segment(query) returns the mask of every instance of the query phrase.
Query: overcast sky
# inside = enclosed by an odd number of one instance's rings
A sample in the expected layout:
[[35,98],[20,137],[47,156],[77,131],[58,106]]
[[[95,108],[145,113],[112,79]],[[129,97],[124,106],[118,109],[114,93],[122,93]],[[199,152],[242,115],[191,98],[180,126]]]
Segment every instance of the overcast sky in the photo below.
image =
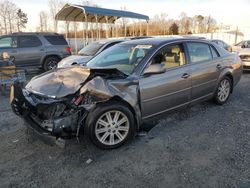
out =
[[[127,10],[148,15],[149,17],[153,17],[154,15],[162,13],[166,13],[169,18],[177,19],[181,12],[186,12],[189,16],[193,16],[199,14],[206,16],[210,15],[216,19],[218,23],[222,23],[242,27],[250,27],[250,0],[93,0],[91,1],[99,5],[104,8],[119,9],[125,6]],[[14,0],[13,2],[17,4],[22,10],[28,14],[29,22],[29,28],[34,28],[39,25],[38,16],[39,12],[43,10],[48,10],[48,0]],[[80,4],[83,0],[68,0],[68,2],[76,4]]]

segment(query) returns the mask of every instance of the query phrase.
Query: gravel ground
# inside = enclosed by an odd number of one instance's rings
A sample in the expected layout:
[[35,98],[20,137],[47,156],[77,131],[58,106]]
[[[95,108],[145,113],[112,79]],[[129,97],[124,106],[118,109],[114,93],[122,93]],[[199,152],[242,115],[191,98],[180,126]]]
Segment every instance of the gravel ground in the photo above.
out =
[[206,102],[165,116],[144,136],[138,137],[130,143],[116,150],[106,151],[100,150],[91,145],[86,144],[84,140],[78,144],[75,139],[68,142],[65,150],[55,146],[48,146],[27,133],[21,119],[14,115],[11,111],[6,97],[0,97],[0,135],[1,139],[0,146],[0,187],[107,187],[164,187],[221,188],[250,188],[250,182],[250,83],[250,75],[245,73],[227,104],[223,106],[218,106],[210,102]]

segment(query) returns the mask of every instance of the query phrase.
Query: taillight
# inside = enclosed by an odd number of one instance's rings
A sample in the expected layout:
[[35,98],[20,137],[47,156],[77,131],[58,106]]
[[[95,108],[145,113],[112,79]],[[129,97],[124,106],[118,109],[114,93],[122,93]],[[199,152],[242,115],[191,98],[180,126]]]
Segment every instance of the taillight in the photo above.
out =
[[70,47],[66,47],[65,49],[68,54],[71,54],[71,48]]

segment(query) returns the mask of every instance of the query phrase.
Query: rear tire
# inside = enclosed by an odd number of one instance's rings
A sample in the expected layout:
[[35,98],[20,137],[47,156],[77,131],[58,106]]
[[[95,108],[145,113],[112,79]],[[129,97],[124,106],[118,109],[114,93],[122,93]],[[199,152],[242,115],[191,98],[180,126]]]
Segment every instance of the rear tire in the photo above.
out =
[[46,71],[53,70],[57,68],[57,65],[59,61],[59,58],[55,57],[50,57],[46,58],[45,62],[44,60],[43,69]]
[[223,77],[220,81],[218,86],[217,87],[216,92],[214,98],[214,99],[217,104],[222,105],[226,103],[230,95],[232,88],[232,82],[230,78],[226,76],[227,77]]
[[98,147],[102,149],[113,149],[119,147],[127,142],[133,138],[135,134],[135,123],[134,116],[127,106],[117,103],[110,102],[108,103],[97,106],[92,112],[90,112],[86,120],[86,123],[84,128],[84,132],[88,139]]

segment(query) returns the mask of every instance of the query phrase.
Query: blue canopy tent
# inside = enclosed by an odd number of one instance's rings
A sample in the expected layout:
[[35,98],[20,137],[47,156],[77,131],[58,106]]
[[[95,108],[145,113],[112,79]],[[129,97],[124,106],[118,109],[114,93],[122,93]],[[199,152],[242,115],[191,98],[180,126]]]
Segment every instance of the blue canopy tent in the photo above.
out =
[[113,23],[118,19],[122,17],[127,18],[139,19],[144,20],[149,20],[149,17],[145,15],[132,12],[129,11],[117,10],[103,8],[86,6],[81,5],[67,4],[56,14],[56,20],[66,21],[81,22],[92,22],[105,23],[107,22],[106,17],[108,17],[108,21],[109,23]]
[[[94,22],[95,23],[98,29],[98,33],[97,34],[98,38],[100,38],[100,31],[98,25],[100,23],[111,24],[115,24],[116,20],[120,18],[130,18],[134,19],[145,20],[148,22],[149,18],[147,15],[140,14],[128,11],[118,10],[117,10],[95,7],[80,5],[71,4],[67,4],[56,14],[55,19],[59,21],[76,22],[82,22],[86,24],[86,28],[88,28],[88,23],[92,23],[92,27]],[[108,32],[106,29],[106,36],[108,39]],[[126,36],[126,24],[125,26],[125,38]],[[117,36],[117,26],[116,28],[116,38]],[[141,26],[140,28],[140,35],[141,33]],[[147,35],[148,33],[148,26],[147,28]],[[76,28],[75,30],[75,36],[76,34]]]

